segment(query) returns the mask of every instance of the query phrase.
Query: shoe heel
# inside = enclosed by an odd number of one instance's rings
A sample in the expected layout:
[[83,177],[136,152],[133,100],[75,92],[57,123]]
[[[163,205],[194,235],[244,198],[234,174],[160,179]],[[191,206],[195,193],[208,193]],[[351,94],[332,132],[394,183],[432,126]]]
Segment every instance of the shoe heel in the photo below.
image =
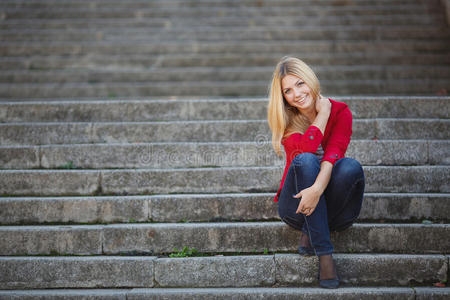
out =
[[334,262],[333,260],[334,267],[336,274],[336,278],[330,279],[320,280],[320,261],[319,264],[319,269],[318,273],[317,278],[319,282],[319,286],[323,288],[332,289],[336,289],[338,288],[340,283],[340,279],[337,273],[336,267]]

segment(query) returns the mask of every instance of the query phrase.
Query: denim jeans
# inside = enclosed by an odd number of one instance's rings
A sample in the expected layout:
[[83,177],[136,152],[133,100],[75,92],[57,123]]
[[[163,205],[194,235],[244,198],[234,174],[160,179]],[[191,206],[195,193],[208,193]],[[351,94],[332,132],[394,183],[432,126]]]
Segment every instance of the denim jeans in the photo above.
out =
[[343,158],[336,161],[333,167],[330,180],[315,209],[311,215],[307,216],[301,213],[295,214],[301,199],[293,198],[293,196],[302,190],[313,185],[320,170],[320,163],[318,158],[313,153],[301,153],[293,159],[289,168],[279,197],[278,210],[281,219],[288,225],[309,235],[311,245],[317,256],[325,255],[333,253],[334,248],[330,240],[330,231],[341,231],[351,226],[359,215],[362,203],[365,184],[365,179],[363,170],[360,164],[357,160],[350,158]]

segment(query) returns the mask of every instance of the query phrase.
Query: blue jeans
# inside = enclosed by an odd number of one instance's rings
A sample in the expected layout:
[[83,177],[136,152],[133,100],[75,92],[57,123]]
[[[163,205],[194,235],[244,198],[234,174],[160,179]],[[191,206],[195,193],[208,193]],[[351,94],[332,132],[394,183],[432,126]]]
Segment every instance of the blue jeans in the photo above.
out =
[[309,235],[311,245],[317,256],[325,255],[333,253],[334,248],[330,240],[330,231],[341,231],[351,226],[359,215],[362,203],[365,184],[365,179],[363,170],[360,164],[357,160],[350,158],[342,158],[335,162],[332,172],[329,184],[324,192],[320,197],[319,201],[313,213],[309,216],[302,214],[295,214],[301,199],[293,198],[293,196],[302,190],[313,185],[320,171],[320,163],[318,158],[313,153],[301,153],[293,159],[289,168],[279,197],[278,210],[281,219],[288,225]]

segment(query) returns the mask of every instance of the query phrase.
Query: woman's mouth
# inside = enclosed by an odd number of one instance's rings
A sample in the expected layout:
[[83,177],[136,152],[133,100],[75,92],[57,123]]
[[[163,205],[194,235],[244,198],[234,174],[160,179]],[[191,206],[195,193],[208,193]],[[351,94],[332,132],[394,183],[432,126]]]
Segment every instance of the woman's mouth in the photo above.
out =
[[305,96],[301,98],[296,101],[297,103],[302,104],[303,103],[307,96]]

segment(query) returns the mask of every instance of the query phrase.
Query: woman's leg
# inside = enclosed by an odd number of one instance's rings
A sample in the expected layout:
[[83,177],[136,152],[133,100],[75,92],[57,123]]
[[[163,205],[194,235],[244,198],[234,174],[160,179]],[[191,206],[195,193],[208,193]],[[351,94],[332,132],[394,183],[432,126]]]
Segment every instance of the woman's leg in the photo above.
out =
[[297,230],[306,230],[308,232],[312,248],[318,256],[327,255],[332,253],[334,249],[331,243],[330,238],[327,211],[327,205],[324,195],[321,196],[317,205],[313,213],[309,216],[295,213],[301,200],[292,197],[302,190],[311,186],[315,181],[320,170],[320,165],[319,161],[315,155],[310,153],[303,153],[296,156],[293,160],[288,170],[280,195],[278,208],[280,217],[285,223]]
[[350,158],[343,158],[338,160],[333,167],[331,178],[324,193],[326,200],[328,215],[328,222],[330,231],[341,231],[351,226],[359,215],[362,203],[365,184],[365,178],[363,170],[360,164],[357,160]]

